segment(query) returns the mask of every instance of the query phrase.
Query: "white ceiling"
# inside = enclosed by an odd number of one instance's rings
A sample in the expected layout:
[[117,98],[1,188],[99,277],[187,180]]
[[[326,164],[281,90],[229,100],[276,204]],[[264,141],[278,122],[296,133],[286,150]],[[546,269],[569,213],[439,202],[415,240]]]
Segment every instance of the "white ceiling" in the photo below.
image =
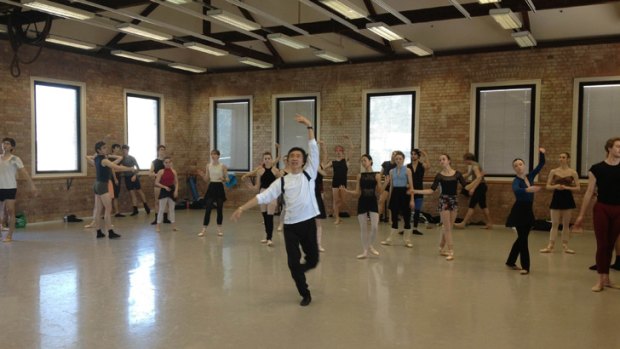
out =
[[[470,51],[496,49],[519,49],[511,35],[512,31],[503,29],[488,15],[488,10],[497,6],[480,4],[475,0],[457,0],[472,12],[472,19],[465,18],[446,0],[383,0],[396,10],[421,16],[428,13],[445,17],[437,20],[421,17],[412,24],[404,24],[369,0],[347,0],[363,9],[367,9],[365,2],[371,4],[379,16],[349,21],[359,28],[359,35],[378,46],[385,45],[382,52],[350,37],[356,33],[332,20],[323,13],[296,0],[244,0],[242,1],[286,22],[305,28],[313,23],[329,29],[307,30],[314,34],[294,36],[296,40],[312,45],[309,49],[296,50],[274,42],[275,55],[267,46],[268,42],[240,36],[231,28],[212,22],[210,33],[205,34],[225,41],[227,47],[215,46],[235,53],[221,58],[183,48],[152,42],[157,48],[144,50],[128,44],[145,42],[143,38],[126,35],[116,44],[110,41],[120,33],[114,29],[114,24],[133,21],[130,16],[114,12],[102,11],[86,5],[93,12],[97,11],[97,23],[103,23],[107,29],[81,21],[56,18],[53,22],[51,34],[92,43],[99,45],[97,55],[110,59],[109,51],[120,48],[159,58],[160,62],[150,64],[163,68],[167,62],[178,62],[206,68],[211,72],[254,69],[238,62],[238,57],[247,54],[231,47],[249,48],[251,54],[271,60],[278,67],[323,64],[333,64],[315,56],[313,52],[318,49],[326,50],[345,56],[352,62],[416,56],[400,47],[404,41],[387,42],[363,27],[378,18],[391,21],[391,28],[404,35],[407,41],[416,41],[434,50],[436,55],[465,50]],[[569,40],[580,40],[584,43],[599,38],[615,42],[620,41],[620,1],[572,0],[531,0],[537,8],[536,12],[531,11],[524,0],[503,0],[498,6],[513,9],[525,24],[529,21],[529,29],[541,47],[560,44]],[[159,23],[140,22],[140,26],[156,29],[174,35],[177,45],[187,41],[196,41],[186,31],[203,34],[203,20],[177,10],[182,8],[200,15],[205,8],[219,8],[241,16],[239,8],[224,0],[211,0],[209,6],[195,0],[191,3],[183,5],[158,6],[146,17]],[[255,33],[264,37],[282,26],[256,13],[252,13],[256,22],[263,28]],[[122,7],[118,9],[132,15],[138,15],[154,2],[145,0],[138,6]],[[141,1],[115,1],[89,0],[93,3],[106,4],[112,7]],[[0,5],[20,6],[18,0],[0,0]],[[78,1],[54,0],[52,1],[78,7]],[[163,27],[161,22],[186,30],[181,31]],[[6,17],[0,13],[0,23],[6,23]],[[7,34],[0,34],[0,38],[7,39]],[[276,54],[283,61],[278,63]],[[24,12],[32,10],[23,7]]]

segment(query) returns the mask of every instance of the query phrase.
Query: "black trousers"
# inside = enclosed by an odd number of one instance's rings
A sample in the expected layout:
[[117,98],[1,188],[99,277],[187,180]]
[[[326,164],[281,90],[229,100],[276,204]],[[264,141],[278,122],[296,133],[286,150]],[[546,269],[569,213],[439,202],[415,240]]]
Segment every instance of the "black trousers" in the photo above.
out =
[[531,228],[530,225],[526,225],[522,226],[516,226],[517,234],[517,238],[512,247],[510,253],[506,262],[507,265],[511,266],[515,265],[517,259],[520,255],[521,268],[528,271],[530,270],[530,259],[528,243],[528,239]]
[[216,199],[212,198],[206,198],[205,202],[206,208],[203,223],[204,226],[208,226],[210,222],[210,216],[214,201],[216,203],[217,217],[217,225],[222,225],[223,219],[223,206],[224,198],[218,198]]
[[268,240],[272,240],[274,224],[274,216],[270,215],[266,212],[262,212],[264,223],[266,235],[266,239]]
[[[285,243],[288,259],[288,266],[299,293],[303,297],[310,295],[306,281],[305,272],[314,268],[318,265],[319,257],[316,223],[314,218],[305,221],[293,224],[284,224],[284,235]],[[305,263],[301,263],[301,253],[303,250]]]

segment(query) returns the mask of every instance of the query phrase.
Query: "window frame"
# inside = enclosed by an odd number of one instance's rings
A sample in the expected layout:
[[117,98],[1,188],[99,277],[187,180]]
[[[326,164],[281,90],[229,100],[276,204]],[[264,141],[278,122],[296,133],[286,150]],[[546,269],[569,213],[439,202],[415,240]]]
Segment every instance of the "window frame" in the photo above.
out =
[[[571,152],[576,155],[571,160],[571,166],[577,171],[579,178],[585,182],[587,181],[588,175],[582,175],[581,161],[583,156],[582,152],[583,132],[582,124],[583,118],[583,87],[588,86],[605,85],[620,84],[620,76],[609,76],[607,77],[594,77],[578,78],[574,79],[574,96],[572,132]],[[601,144],[601,162],[604,158],[604,156],[602,148],[603,144]]]
[[[469,151],[479,156],[479,150],[480,142],[479,138],[480,122],[479,114],[480,110],[480,91],[487,91],[507,89],[516,89],[530,87],[532,88],[531,99],[531,115],[529,135],[530,153],[527,159],[528,172],[532,172],[539,159],[539,155],[538,151],[539,146],[540,126],[540,109],[541,79],[533,80],[502,81],[489,83],[475,83],[471,84],[470,134]],[[491,174],[485,175],[485,178],[501,181],[511,181],[514,176],[514,171],[509,170],[504,174]]]
[[[124,89],[123,94],[124,116],[124,144],[128,144],[129,134],[129,124],[128,105],[127,101],[128,97],[136,97],[148,99],[154,99],[158,101],[157,120],[157,146],[161,144],[165,144],[165,131],[164,124],[165,126],[164,107],[164,98],[163,94],[128,89]],[[149,173],[150,169],[150,165],[149,167],[140,169],[139,173],[144,175]],[[157,154],[156,149],[154,154]]]
[[[273,122],[272,126],[275,131],[272,137],[272,144],[280,143],[280,101],[310,100],[314,100],[315,104],[315,114],[311,118],[306,115],[312,123],[314,128],[315,139],[320,140],[320,93],[317,92],[311,93],[280,94],[272,96],[273,109]],[[281,162],[283,156],[289,151],[281,147],[280,152]]]
[[[86,133],[87,123],[85,99],[86,93],[86,84],[82,82],[45,78],[33,76],[30,80],[31,94],[31,177],[39,179],[44,178],[86,177],[87,173],[87,169],[85,157],[87,153],[86,149]],[[37,172],[37,157],[36,108],[36,87],[38,84],[52,86],[75,88],[77,89],[77,110],[78,114],[77,121],[77,160],[78,168],[74,171],[47,171]]]
[[[420,95],[420,86],[414,86],[412,87],[408,87],[392,89],[371,89],[362,91],[362,112],[364,116],[364,122],[362,122],[361,137],[361,149],[365,149],[365,153],[370,154],[369,144],[370,132],[368,125],[370,121],[369,109],[370,98],[376,96],[381,96],[402,95],[413,94],[412,117],[411,144],[409,149],[402,149],[406,156],[410,156],[411,150],[417,148],[419,143],[420,101],[418,96]],[[380,166],[385,159],[375,159],[375,166]]]
[[228,168],[228,171],[241,172],[250,172],[253,168],[253,158],[252,154],[253,148],[253,96],[227,96],[225,97],[210,97],[210,103],[211,107],[210,110],[210,144],[212,145],[211,149],[217,149],[217,131],[216,133],[217,117],[216,112],[217,108],[217,104],[222,103],[248,102],[248,135],[247,133],[248,141],[248,150],[247,169]]

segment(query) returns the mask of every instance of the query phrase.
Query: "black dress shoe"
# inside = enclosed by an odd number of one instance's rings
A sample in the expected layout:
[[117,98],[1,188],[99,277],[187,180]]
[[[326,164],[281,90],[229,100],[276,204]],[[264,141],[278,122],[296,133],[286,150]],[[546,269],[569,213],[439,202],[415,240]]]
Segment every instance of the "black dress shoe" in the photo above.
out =
[[96,237],[99,238],[103,238],[105,237],[105,233],[104,235],[101,230],[97,230],[97,234]]
[[412,234],[417,235],[422,235],[424,234],[416,229],[415,228],[412,232]]
[[589,270],[597,270],[597,265],[596,264],[591,266],[590,265]]
[[112,230],[110,230],[109,229],[108,234],[109,239],[116,239],[121,237],[121,235],[117,234]]
[[118,218],[123,217],[124,217],[126,216],[120,213],[118,213],[113,216],[115,217],[120,217]]
[[304,296],[300,303],[300,306],[307,306],[311,303],[312,299],[310,294],[306,295],[308,296]]

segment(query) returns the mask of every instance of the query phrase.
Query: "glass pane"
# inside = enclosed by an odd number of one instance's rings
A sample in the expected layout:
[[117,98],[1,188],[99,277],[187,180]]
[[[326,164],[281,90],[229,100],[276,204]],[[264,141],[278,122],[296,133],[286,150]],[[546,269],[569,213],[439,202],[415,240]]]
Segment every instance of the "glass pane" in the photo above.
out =
[[[300,147],[308,151],[307,146],[308,145],[307,130],[295,121],[295,115],[300,114],[305,116],[312,121],[316,131],[316,99],[312,98],[307,99],[285,100],[278,100],[279,111],[278,120],[278,138],[282,155],[286,155],[291,148],[296,147]],[[280,164],[280,168],[283,168],[283,158]]]
[[370,96],[368,104],[369,117],[368,126],[368,140],[369,154],[373,159],[373,169],[379,172],[382,162],[390,160],[391,152],[395,150],[399,150],[406,154],[410,153],[412,145],[412,129],[413,117],[414,94],[409,94]]
[[[532,88],[517,88],[515,89],[489,90],[479,91],[480,101],[478,120],[479,120],[478,145],[478,156],[480,164],[488,175],[512,175],[512,161],[516,158],[522,158],[528,162],[532,147],[530,143],[530,129],[532,120],[531,109]],[[527,164],[531,168],[532,164]]]
[[127,110],[128,144],[130,148],[129,154],[136,158],[139,168],[147,171],[150,167],[151,161],[157,157],[157,152],[159,128],[158,122],[159,106],[159,99],[146,97],[127,96]]
[[589,169],[592,165],[601,161],[607,156],[604,150],[604,145],[607,140],[620,134],[620,118],[617,114],[620,109],[620,84],[609,84],[607,85],[598,85],[584,86],[583,91],[582,130],[581,151],[580,176],[586,177]]
[[36,173],[43,172],[56,171],[67,172],[79,170],[79,135],[78,130],[79,110],[79,87],[68,87],[43,85],[35,83],[35,116],[36,138]]
[[217,142],[216,147],[221,152],[220,161],[231,170],[241,170],[245,171],[249,170],[249,110],[249,101],[244,101],[240,102],[216,102],[216,118],[217,124],[215,125]]

